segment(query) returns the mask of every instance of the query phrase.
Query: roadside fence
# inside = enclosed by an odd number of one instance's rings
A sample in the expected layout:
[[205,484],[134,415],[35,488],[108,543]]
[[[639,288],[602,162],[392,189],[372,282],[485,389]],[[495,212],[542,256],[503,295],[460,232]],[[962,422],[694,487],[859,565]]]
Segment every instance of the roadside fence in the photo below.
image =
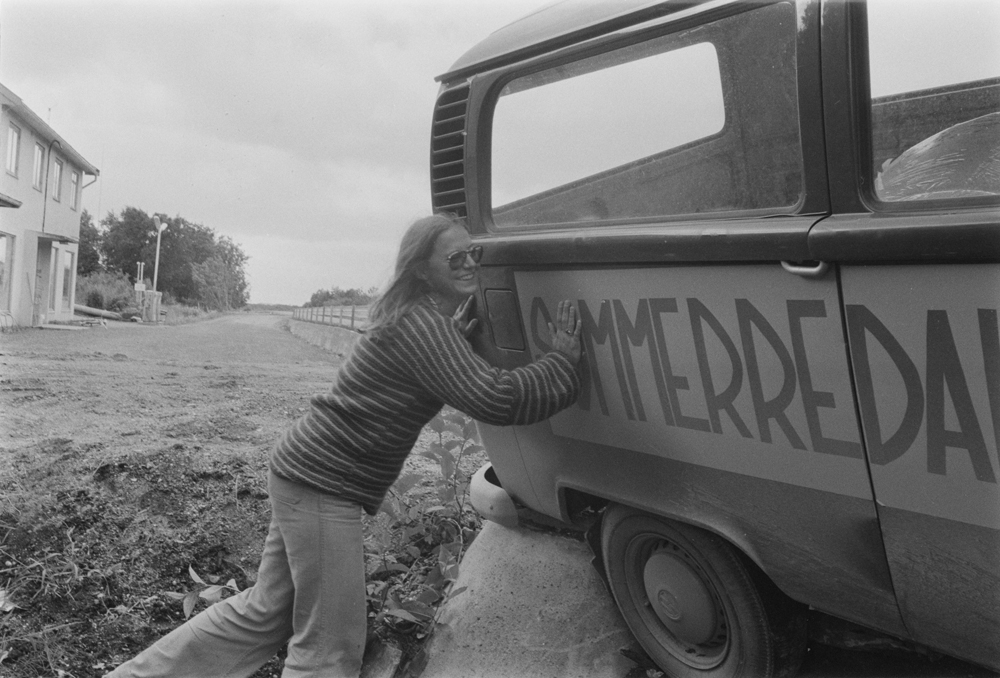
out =
[[361,331],[367,322],[368,314],[368,306],[360,306],[353,305],[349,306],[305,307],[293,309],[293,318],[302,321],[348,328],[355,331]]

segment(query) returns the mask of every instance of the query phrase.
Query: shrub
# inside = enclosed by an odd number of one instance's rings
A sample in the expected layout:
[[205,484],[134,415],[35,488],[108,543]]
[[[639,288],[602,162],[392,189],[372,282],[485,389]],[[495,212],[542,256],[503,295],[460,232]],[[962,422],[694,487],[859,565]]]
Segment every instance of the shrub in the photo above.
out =
[[133,286],[126,274],[119,272],[96,272],[89,275],[77,277],[76,288],[76,298],[85,300],[85,305],[111,311],[120,311],[135,305]]
[[91,289],[86,295],[85,304],[92,308],[103,309],[105,306],[104,294],[98,289]]

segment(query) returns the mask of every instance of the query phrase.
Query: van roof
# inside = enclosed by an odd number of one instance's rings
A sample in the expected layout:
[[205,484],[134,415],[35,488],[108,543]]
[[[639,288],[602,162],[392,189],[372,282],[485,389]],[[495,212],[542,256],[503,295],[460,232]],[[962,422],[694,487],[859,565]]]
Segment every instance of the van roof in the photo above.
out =
[[435,79],[444,82],[548,52],[581,41],[643,22],[700,4],[700,0],[557,0],[494,32],[461,56],[445,74]]

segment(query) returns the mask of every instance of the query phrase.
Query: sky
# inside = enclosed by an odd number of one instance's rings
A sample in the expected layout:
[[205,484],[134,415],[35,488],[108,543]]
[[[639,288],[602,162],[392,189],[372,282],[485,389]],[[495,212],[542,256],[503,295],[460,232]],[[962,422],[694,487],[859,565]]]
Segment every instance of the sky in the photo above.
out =
[[[430,124],[439,76],[466,51],[495,30],[545,5],[552,0],[0,0],[0,80],[100,171],[100,178],[83,192],[83,207],[98,219],[129,206],[202,224],[238,243],[247,255],[251,302],[303,304],[319,289],[381,287],[389,278],[399,238],[409,223],[431,211],[428,169]],[[877,96],[951,82],[997,75],[1000,47],[994,36],[1000,20],[1000,0],[977,0],[958,13],[954,1],[880,0],[872,11],[872,86]]]
[[97,219],[128,206],[197,222],[233,239],[250,258],[246,268],[252,303],[304,304],[319,289],[380,287],[389,279],[399,238],[409,223],[431,211],[428,167],[430,123],[440,75],[466,51],[495,30],[548,3],[539,0],[0,0],[0,80],[101,172],[98,180],[83,192],[82,207]]

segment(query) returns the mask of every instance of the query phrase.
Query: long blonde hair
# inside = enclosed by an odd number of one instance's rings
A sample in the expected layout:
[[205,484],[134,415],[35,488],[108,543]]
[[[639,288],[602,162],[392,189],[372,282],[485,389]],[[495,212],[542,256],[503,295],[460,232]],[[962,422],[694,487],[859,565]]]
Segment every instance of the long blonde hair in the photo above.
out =
[[426,267],[438,239],[441,234],[452,228],[465,228],[464,224],[451,214],[441,213],[417,220],[405,232],[401,240],[393,277],[383,293],[370,309],[366,333],[377,336],[395,325],[397,321],[431,292],[431,288],[425,277]]

